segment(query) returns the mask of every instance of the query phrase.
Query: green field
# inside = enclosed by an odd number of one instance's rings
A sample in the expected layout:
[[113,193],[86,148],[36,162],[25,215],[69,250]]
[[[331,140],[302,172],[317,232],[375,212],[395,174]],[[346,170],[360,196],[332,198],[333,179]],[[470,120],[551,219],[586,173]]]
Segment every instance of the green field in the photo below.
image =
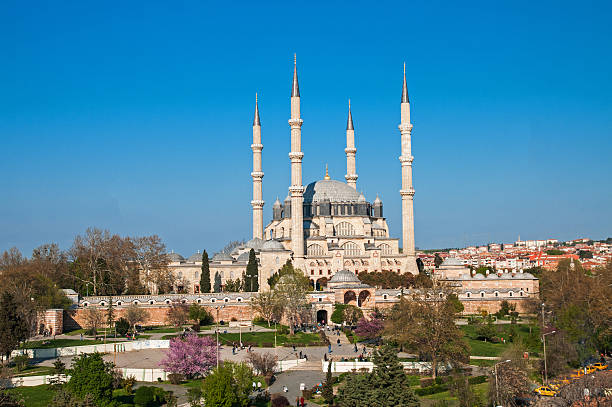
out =
[[52,399],[54,395],[54,391],[49,389],[49,386],[45,385],[39,385],[41,386],[25,387],[21,387],[10,389],[9,388],[8,392],[17,395],[24,400],[25,406],[30,407],[46,407],[50,404]]
[[86,339],[82,340],[76,339],[57,339],[53,340],[49,340],[29,341],[21,345],[21,349],[45,349],[63,347],[68,347],[88,345],[102,344],[105,342],[102,340],[92,340]]
[[[498,357],[510,346],[511,342],[499,343],[486,342],[482,340],[477,339],[476,326],[472,325],[464,325],[460,327],[464,333],[464,337],[471,350],[471,355],[478,356],[487,356]],[[517,337],[527,345],[529,352],[537,354],[540,350],[540,345],[537,329],[530,333],[529,326],[525,324],[518,324],[514,325],[508,324],[506,325],[497,325],[499,337],[509,338],[509,329],[516,328]]]
[[49,375],[54,374],[54,368],[50,366],[29,366],[19,373],[14,367],[13,369],[13,373],[15,377],[35,376],[38,375]]
[[[308,345],[314,343],[320,342],[320,338],[318,334],[311,333],[297,332],[295,335],[291,336],[287,334],[276,334],[276,340],[277,346],[290,345],[294,344],[299,345]],[[242,332],[242,341],[245,346],[252,344],[258,347],[274,345],[274,332]],[[222,344],[231,345],[234,343],[238,345],[240,341],[240,333],[219,333],[219,340]],[[172,339],[178,335],[167,335],[161,338],[164,339]],[[216,335],[214,334],[199,334],[199,336],[209,336],[215,339]]]

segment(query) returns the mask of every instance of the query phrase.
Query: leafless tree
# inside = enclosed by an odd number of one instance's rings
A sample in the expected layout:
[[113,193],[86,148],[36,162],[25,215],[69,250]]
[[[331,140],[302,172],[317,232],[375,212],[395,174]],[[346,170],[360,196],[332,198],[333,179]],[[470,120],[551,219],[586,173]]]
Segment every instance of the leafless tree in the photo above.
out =
[[166,251],[166,247],[159,236],[155,235],[139,237],[129,239],[132,246],[134,264],[143,275],[146,281],[150,283],[150,288],[153,293],[166,293],[171,291],[175,282],[175,278],[168,268],[169,259]]
[[123,316],[128,322],[132,328],[132,332],[135,332],[135,327],[137,324],[146,322],[150,316],[148,312],[144,309],[140,307],[136,304],[132,304],[127,307]]
[[274,291],[267,290],[269,291],[263,291],[254,297],[252,301],[253,309],[260,314],[262,318],[268,322],[268,326],[270,326],[271,321],[278,321],[282,313],[281,304]]
[[99,309],[91,307],[84,310],[83,316],[85,325],[88,330],[89,330],[95,335],[97,334],[97,330],[104,322],[104,313]]
[[273,374],[275,370],[278,358],[273,354],[268,352],[264,353],[250,352],[248,356],[248,360],[253,367],[255,371],[259,373],[260,375],[265,376]]

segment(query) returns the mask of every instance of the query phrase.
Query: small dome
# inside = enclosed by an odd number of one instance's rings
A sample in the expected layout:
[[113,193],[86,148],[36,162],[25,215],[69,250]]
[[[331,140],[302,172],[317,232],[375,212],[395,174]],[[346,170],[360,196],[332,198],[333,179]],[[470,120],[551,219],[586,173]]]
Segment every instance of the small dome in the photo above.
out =
[[272,240],[268,240],[263,243],[262,250],[285,250],[285,247],[278,241],[274,239],[270,239]]
[[245,243],[245,247],[251,249],[260,250],[264,242],[262,239],[256,238],[254,238]]
[[498,278],[497,274],[493,273],[491,273],[485,278],[489,279],[493,279]]
[[231,256],[226,253],[222,252],[218,252],[220,253],[217,253],[213,256],[212,261],[232,261],[234,260]]
[[198,249],[197,253],[192,254],[187,260],[187,261],[192,262],[201,262],[202,258],[202,254]]
[[525,272],[523,273],[522,273],[520,278],[525,279],[536,279],[531,273]]
[[340,270],[328,281],[331,283],[360,283],[360,281],[358,277],[352,272],[348,270]]
[[[168,258],[170,262],[178,262],[186,260],[184,258],[184,257],[177,253],[171,252],[173,253],[168,254]],[[201,261],[201,257],[200,255],[200,259]]]
[[248,262],[249,258],[249,252],[244,252],[238,256],[236,260],[239,262]]
[[279,199],[277,198],[279,197],[277,197],[273,205],[273,207],[280,207],[281,205],[281,203]]
[[382,204],[382,202],[377,194],[375,201],[374,200],[374,204]]
[[361,203],[362,202],[366,202],[366,199],[364,195],[362,194],[360,194],[357,201]]

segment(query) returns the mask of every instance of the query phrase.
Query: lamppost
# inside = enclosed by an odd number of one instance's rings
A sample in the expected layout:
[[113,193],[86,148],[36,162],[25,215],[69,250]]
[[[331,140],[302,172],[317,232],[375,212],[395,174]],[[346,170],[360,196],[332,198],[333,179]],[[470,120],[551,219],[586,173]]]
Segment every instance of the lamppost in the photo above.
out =
[[496,400],[496,404],[499,405],[499,399],[498,384],[497,367],[498,365],[506,363],[511,362],[511,360],[504,360],[506,361],[499,362],[494,365],[495,378],[495,382]]
[[88,293],[89,285],[93,283],[90,282],[86,282],[87,297],[88,296],[90,295]]

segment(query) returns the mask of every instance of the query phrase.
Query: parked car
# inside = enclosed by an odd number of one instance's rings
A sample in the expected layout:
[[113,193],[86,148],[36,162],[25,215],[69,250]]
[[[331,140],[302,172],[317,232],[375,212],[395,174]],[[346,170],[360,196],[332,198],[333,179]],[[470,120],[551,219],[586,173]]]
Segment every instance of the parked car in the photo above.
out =
[[554,396],[558,393],[556,391],[549,386],[540,386],[534,390],[534,392],[542,396]]
[[608,365],[604,363],[600,362],[596,362],[598,363],[593,363],[591,366],[598,370],[604,370],[608,369]]

